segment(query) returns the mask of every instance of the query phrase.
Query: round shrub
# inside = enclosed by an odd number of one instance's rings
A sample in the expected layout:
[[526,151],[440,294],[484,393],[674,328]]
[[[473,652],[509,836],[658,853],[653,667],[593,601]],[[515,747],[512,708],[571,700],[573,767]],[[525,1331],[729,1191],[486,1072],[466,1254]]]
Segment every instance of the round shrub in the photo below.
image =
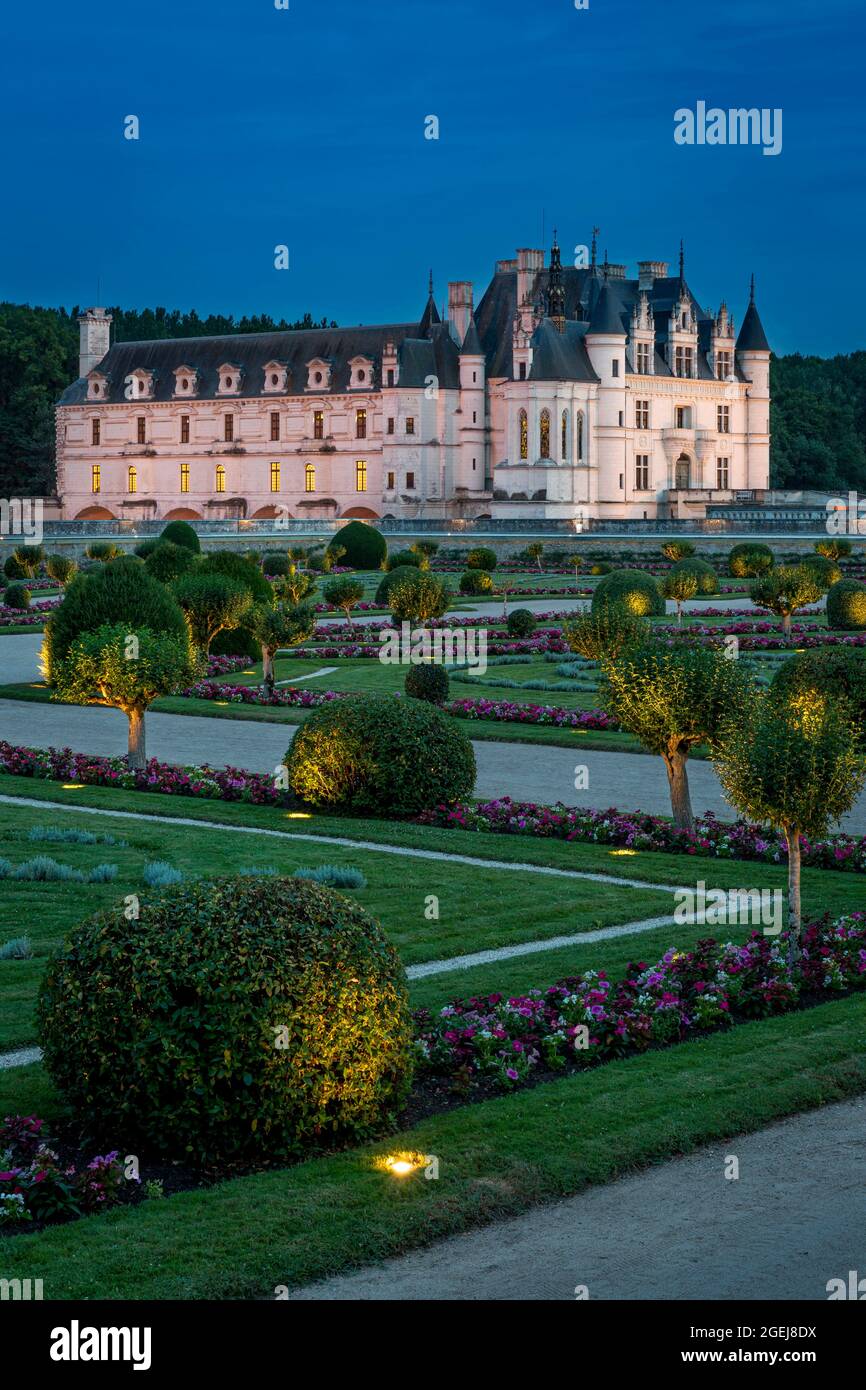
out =
[[671,561],[676,562],[695,556],[695,546],[686,540],[669,540],[664,542],[661,548],[663,556]]
[[64,586],[75,576],[78,567],[76,561],[71,557],[59,554],[49,554],[46,561],[46,569],[49,577]]
[[729,571],[733,577],[759,577],[774,566],[774,556],[769,547],[761,543],[753,542],[743,542],[733,547],[729,556]]
[[10,554],[5,560],[3,568],[5,576],[9,579],[14,580],[21,580],[30,577],[26,568],[18,560],[14,554]]
[[470,570],[494,571],[497,566],[497,556],[492,549],[485,547],[477,547],[470,550],[466,558],[466,566]]
[[168,523],[161,533],[160,538],[161,542],[169,542],[186,548],[196,554],[201,553],[201,546],[199,537],[195,529],[186,521],[178,519]]
[[696,557],[682,559],[673,566],[670,573],[675,574],[685,573],[694,576],[697,582],[697,593],[706,595],[717,594],[719,590],[718,577],[715,568],[709,563]]
[[362,570],[375,570],[380,568],[387,555],[387,543],[381,533],[369,524],[358,520],[352,520],[337,532],[328,546],[328,550],[339,545],[345,551],[342,560],[346,567]]
[[532,612],[527,609],[518,608],[512,611],[508,616],[506,625],[509,635],[518,638],[525,638],[532,634],[536,627],[536,619]]
[[16,547],[13,553],[13,557],[22,573],[19,577],[32,578],[36,575],[45,557],[44,547],[40,545],[31,545],[23,544]]
[[366,695],[344,699],[316,709],[298,731],[286,757],[290,787],[300,799],[318,808],[384,816],[407,816],[472,794],[475,778],[475,759],[471,744],[454,720],[429,704],[388,695]]
[[258,564],[235,552],[225,550],[208,553],[198,566],[197,572],[202,574],[219,573],[243,585],[251,594],[255,602],[274,603],[274,591],[262,572]]
[[592,600],[592,612],[597,611],[612,604],[623,606],[634,615],[640,617],[665,615],[665,603],[655,579],[648,573],[638,570],[619,570],[606,575],[596,587]]
[[388,555],[386,562],[386,568],[389,572],[397,568],[404,567],[409,567],[422,568],[422,555],[409,550],[402,550]]
[[61,603],[51,612],[45,627],[43,650],[50,685],[56,664],[65,657],[74,641],[84,633],[94,631],[103,626],[114,626],[126,623],[133,632],[146,627],[153,632],[186,638],[186,625],[183,613],[168,590],[150,575],[138,559],[126,555],[87,574],[77,576],[67,588]]
[[435,704],[442,703],[448,698],[450,683],[447,669],[442,664],[426,663],[410,666],[405,679],[405,691],[408,696]]
[[187,573],[196,564],[196,555],[188,548],[170,541],[161,541],[146,558],[144,562],[149,573],[161,582],[167,584]]
[[807,569],[812,572],[824,589],[828,591],[830,587],[842,580],[842,573],[841,569],[836,561],[818,553],[805,555],[800,563]]
[[279,577],[289,575],[289,558],[285,552],[270,552],[263,555],[262,568],[264,575]]
[[848,539],[837,537],[829,537],[815,543],[815,550],[818,554],[834,560],[851,556],[852,552],[852,544]]
[[581,612],[564,624],[563,635],[571,651],[587,660],[601,662],[616,659],[622,652],[642,646],[650,639],[650,626],[643,618],[636,616],[620,603],[610,603],[590,612]]
[[26,610],[31,604],[31,592],[24,584],[16,582],[8,586],[3,597],[3,601],[6,607],[15,610]]
[[376,590],[375,597],[375,603],[379,606],[387,606],[389,601],[388,597],[392,586],[400,580],[417,581],[420,577],[421,571],[415,566],[402,566],[385,573]]
[[112,541],[93,541],[86,547],[85,554],[88,559],[106,564],[114,560],[123,554],[122,550]]
[[[442,617],[449,607],[451,593],[445,581],[427,571],[414,571],[409,567],[403,567],[399,572],[399,577],[389,586],[387,602],[396,621],[424,622]],[[409,575],[418,576],[410,579]]]
[[827,621],[830,629],[849,630],[853,631],[866,629],[866,586],[861,582],[850,579],[842,579],[833,584],[828,591],[826,602]]
[[602,561],[595,561],[590,565],[589,574],[593,576],[601,576],[610,574],[612,571],[612,567],[608,562]]
[[839,647],[827,649],[811,649],[793,656],[782,664],[773,676],[770,688],[772,697],[781,702],[798,706],[805,712],[809,710],[817,711],[826,698],[838,700],[845,706],[852,721],[859,729],[861,738],[866,738],[866,658],[862,651]]
[[174,885],[143,901],[137,921],[126,918],[122,901],[78,925],[47,968],[38,1003],[39,1030],[47,1069],[81,1123],[98,1136],[139,1140],[159,1152],[200,1161],[281,1156],[328,1139],[355,1141],[369,1137],[395,1117],[406,1094],[411,1071],[411,1026],[403,965],[378,923],[353,901],[313,883],[289,877],[239,876]]
[[476,569],[464,572],[459,581],[459,589],[461,594],[468,595],[482,595],[491,593],[493,589],[493,583],[490,573],[483,569]]

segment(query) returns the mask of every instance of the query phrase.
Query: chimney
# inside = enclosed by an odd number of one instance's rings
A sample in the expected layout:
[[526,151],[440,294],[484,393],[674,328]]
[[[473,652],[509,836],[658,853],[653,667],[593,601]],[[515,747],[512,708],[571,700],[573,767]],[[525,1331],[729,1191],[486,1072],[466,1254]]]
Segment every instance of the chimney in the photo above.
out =
[[608,263],[607,267],[609,279],[626,280],[627,265],[623,264]]
[[518,272],[517,297],[518,308],[530,299],[536,276],[543,269],[544,261],[544,251],[540,250],[521,248],[518,252],[517,268]]
[[648,292],[652,290],[654,278],[667,278],[669,263],[657,261],[640,261],[638,265],[639,277],[639,290]]
[[78,318],[80,329],[79,360],[79,377],[85,377],[103,358],[108,352],[110,344],[110,327],[113,317],[102,307],[92,307],[83,311]]
[[473,309],[473,287],[472,282],[449,282],[448,291],[448,318],[451,332],[461,346],[468,330],[469,324]]
[[516,259],[502,259],[495,262],[495,274],[514,272],[518,269],[518,263]]

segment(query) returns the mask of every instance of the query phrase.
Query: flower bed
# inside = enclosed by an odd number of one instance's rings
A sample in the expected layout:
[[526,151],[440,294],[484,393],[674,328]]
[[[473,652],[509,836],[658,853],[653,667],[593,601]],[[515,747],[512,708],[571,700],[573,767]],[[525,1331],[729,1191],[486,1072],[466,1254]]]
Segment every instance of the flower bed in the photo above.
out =
[[292,687],[276,688],[269,693],[264,686],[231,685],[224,682],[204,680],[180,692],[185,697],[219,702],[247,704],[261,706],[315,708],[344,697],[345,692],[310,690]]
[[41,1120],[32,1116],[7,1117],[0,1125],[0,1229],[21,1228],[65,1220],[102,1210],[122,1200],[125,1193],[138,1192],[138,1178],[127,1178],[117,1151],[95,1157],[82,1167],[60,1158]]
[[414,1014],[419,1071],[471,1080],[473,1076],[491,1077],[507,1088],[525,1082],[534,1071],[586,1066],[680,1041],[740,1022],[790,1011],[804,1003],[866,985],[866,914],[855,913],[832,923],[828,919],[810,924],[803,934],[801,957],[792,979],[787,976],[787,936],[772,938],[754,932],[744,945],[703,940],[688,952],[670,948],[655,965],[630,964],[623,979],[612,983],[604,972],[588,971],[518,997],[495,993],[454,1001],[433,1015],[426,1009]]
[[242,655],[227,655],[209,654],[207,660],[207,676],[212,677],[234,673],[242,669],[247,669],[251,667],[250,657]]
[[[733,823],[718,821],[711,813],[697,819],[695,832],[676,828],[670,821],[649,814],[620,812],[616,809],[600,810],[519,802],[507,797],[484,803],[458,803],[452,806],[441,805],[417,818],[419,823],[440,827],[558,839],[577,842],[606,844],[638,852],[681,853],[704,857],[772,863],[787,863],[786,841],[778,831],[740,821]],[[803,866],[866,873],[866,838],[839,834],[820,841],[801,840]]]
[[526,704],[503,700],[487,700],[482,698],[453,700],[443,705],[443,710],[454,717],[475,720],[528,724],[602,731],[619,731],[620,724],[602,709],[578,710],[563,707],[538,704]]

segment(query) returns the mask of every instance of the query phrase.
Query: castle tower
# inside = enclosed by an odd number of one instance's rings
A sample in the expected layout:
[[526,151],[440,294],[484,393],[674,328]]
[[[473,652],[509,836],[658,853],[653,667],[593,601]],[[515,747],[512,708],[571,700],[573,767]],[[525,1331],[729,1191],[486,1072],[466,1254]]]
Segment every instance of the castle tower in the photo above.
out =
[[753,275],[751,280],[749,305],[736,342],[736,362],[749,384],[747,392],[747,472],[746,486],[751,489],[766,489],[769,485],[769,457],[770,441],[769,418],[770,388],[770,362],[771,350],[755,302],[755,280]]
[[102,360],[109,350],[112,316],[102,307],[92,307],[83,311],[78,317],[80,330],[79,365],[79,377],[83,378]]

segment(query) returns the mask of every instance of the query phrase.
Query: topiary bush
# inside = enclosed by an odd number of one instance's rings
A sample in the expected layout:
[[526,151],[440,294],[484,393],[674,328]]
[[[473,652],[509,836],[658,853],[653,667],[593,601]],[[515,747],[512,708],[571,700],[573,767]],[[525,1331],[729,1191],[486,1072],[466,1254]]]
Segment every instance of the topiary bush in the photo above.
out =
[[494,571],[497,566],[497,556],[492,549],[485,547],[474,547],[466,557],[467,569],[473,570]]
[[27,570],[16,558],[14,554],[10,554],[6,559],[3,566],[3,570],[6,577],[11,580],[22,580],[29,577]]
[[489,572],[483,569],[474,569],[464,572],[459,581],[459,589],[461,594],[468,595],[481,595],[493,593],[493,581]]
[[258,565],[246,557],[231,551],[218,551],[207,554],[201,561],[196,570],[196,574],[206,574],[219,573],[243,585],[250,593],[255,602],[274,603],[274,591]]
[[612,567],[608,562],[602,561],[595,561],[590,565],[589,574],[594,576],[609,575],[612,571]]
[[375,597],[376,606],[388,606],[390,590],[393,584],[405,579],[413,583],[420,578],[421,571],[415,566],[402,566],[385,573],[376,590]]
[[65,587],[77,573],[78,566],[75,560],[71,557],[59,554],[48,554],[46,561],[46,569],[49,577]]
[[178,519],[168,523],[161,533],[160,538],[161,542],[170,542],[186,548],[196,554],[201,553],[201,546],[199,537],[195,529],[186,521]]
[[677,562],[695,555],[695,546],[686,540],[676,540],[672,539],[663,543],[661,550],[664,557],[673,562]]
[[[442,579],[427,571],[412,571],[408,566],[392,573],[399,576],[389,587],[387,601],[395,621],[423,622],[442,617],[448,609],[451,596],[448,586]],[[409,575],[417,575],[410,580]]]
[[729,556],[729,570],[732,577],[760,577],[773,567],[774,563],[773,553],[768,546],[757,542],[743,542],[733,547]]
[[88,559],[106,564],[111,562],[121,556],[124,552],[112,541],[93,541],[86,547],[85,554]]
[[50,614],[46,622],[43,649],[48,684],[53,684],[57,666],[64,658],[75,640],[84,633],[95,631],[101,627],[127,624],[132,632],[146,628],[156,634],[161,633],[185,637],[186,627],[183,613],[168,590],[149,574],[139,560],[127,555],[88,574],[77,576],[67,588],[62,601]]
[[832,629],[855,631],[866,629],[866,586],[862,582],[849,579],[842,579],[833,584],[827,593],[826,608],[828,625]]
[[719,590],[718,576],[713,566],[699,557],[681,559],[672,567],[671,574],[689,574],[695,577],[697,584],[697,593],[706,595],[717,594]]
[[665,612],[665,603],[655,579],[648,573],[638,570],[619,570],[604,576],[596,587],[592,600],[592,609],[594,613],[611,604],[623,606],[637,617],[662,616]]
[[411,550],[401,550],[388,555],[385,563],[387,571],[392,571],[397,568],[404,567],[412,567],[419,568],[426,567],[422,563],[425,557]]
[[441,704],[448,698],[450,683],[448,670],[441,664],[425,662],[417,665],[410,666],[405,679],[405,691],[408,696],[434,704]]
[[23,544],[16,547],[13,553],[13,557],[22,573],[18,577],[25,577],[30,578],[35,577],[45,557],[43,545],[31,545]]
[[506,624],[509,635],[518,638],[525,638],[532,634],[536,627],[536,619],[532,612],[527,609],[519,608],[512,611],[508,616]]
[[834,560],[850,557],[852,553],[852,544],[848,539],[837,537],[829,537],[815,543],[815,550],[818,554]]
[[144,562],[149,573],[161,582],[167,584],[172,582],[191,570],[196,563],[196,557],[193,551],[187,547],[172,542],[161,541],[148,555]]
[[857,727],[862,741],[866,739],[866,657],[861,650],[840,647],[825,649],[811,649],[792,656],[777,669],[770,684],[771,698],[794,707],[805,715],[818,712],[827,698],[835,699],[847,707],[853,724]]
[[842,571],[836,560],[817,553],[804,556],[801,562],[802,566],[811,571],[825,591],[842,579]]
[[297,733],[286,757],[289,785],[300,799],[318,808],[384,816],[407,816],[472,794],[475,778],[475,759],[471,744],[457,724],[429,703],[387,695],[361,695],[315,709]]
[[369,524],[354,519],[338,531],[326,549],[339,545],[344,551],[343,562],[347,567],[362,570],[375,570],[380,568],[387,555],[387,543],[381,533]]
[[590,661],[602,662],[615,659],[621,652],[644,645],[649,640],[651,633],[650,625],[642,618],[636,616],[621,604],[611,602],[596,611],[580,613],[563,625],[563,635],[571,651]]
[[161,544],[161,537],[152,537],[139,542],[134,548],[133,552],[138,558],[145,559]]
[[15,582],[8,586],[3,596],[3,602],[7,608],[22,611],[28,608],[31,603],[31,592],[24,584]]
[[285,552],[268,552],[263,556],[262,567],[264,575],[278,577],[288,575],[290,562],[288,556]]
[[412,1037],[405,976],[400,960],[378,923],[353,901],[316,884],[290,877],[236,876],[169,887],[143,903],[137,920],[127,920],[122,901],[78,925],[47,968],[37,1007],[46,1069],[84,1127],[95,1135],[141,1142],[161,1153],[202,1162],[282,1156],[328,1140],[359,1141],[394,1121],[410,1082]]

